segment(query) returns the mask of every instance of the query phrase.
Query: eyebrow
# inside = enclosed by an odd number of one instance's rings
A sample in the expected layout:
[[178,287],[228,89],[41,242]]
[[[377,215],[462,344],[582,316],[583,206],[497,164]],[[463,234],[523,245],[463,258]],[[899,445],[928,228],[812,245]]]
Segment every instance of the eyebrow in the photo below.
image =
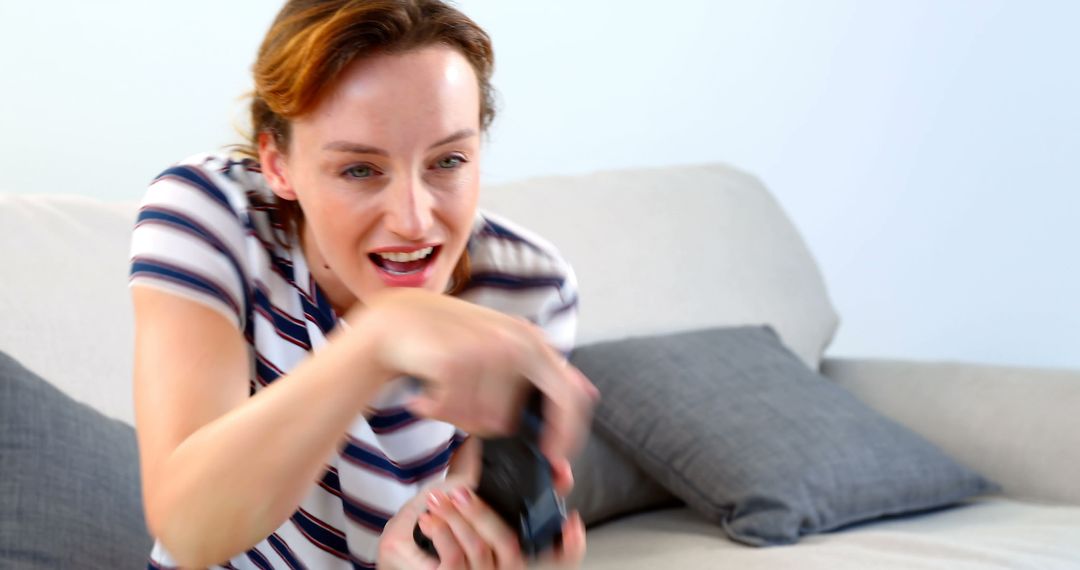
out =
[[[359,154],[371,154],[383,156],[390,156],[386,150],[376,147],[368,145],[346,141],[334,141],[324,145],[323,149],[333,151],[345,152]],[[476,135],[476,131],[470,128],[466,128],[457,131],[446,137],[437,141],[430,146],[428,150],[447,144],[471,137]]]

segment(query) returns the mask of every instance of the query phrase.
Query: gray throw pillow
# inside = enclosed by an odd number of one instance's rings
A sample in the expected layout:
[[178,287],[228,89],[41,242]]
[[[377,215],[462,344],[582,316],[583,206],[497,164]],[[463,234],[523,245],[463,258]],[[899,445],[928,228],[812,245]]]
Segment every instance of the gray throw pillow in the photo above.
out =
[[972,471],[956,463],[928,441],[869,408],[844,389],[807,368],[768,327],[743,327],[697,331],[597,344],[576,349],[571,359],[603,393],[595,415],[594,429],[635,460],[642,469],[693,508],[719,524],[731,539],[754,546],[790,544],[803,535],[831,530],[860,521],[945,506],[993,490],[994,486]]
[[643,471],[631,459],[615,448],[599,434],[592,432],[589,436],[582,451],[572,464],[575,485],[566,500],[567,509],[578,511],[586,525],[593,526],[618,517],[642,511],[677,505],[680,501]]
[[39,569],[74,568],[96,569],[145,568],[152,541],[145,526],[141,502],[137,449],[133,428],[72,399],[26,369],[9,356],[0,351],[0,568]]

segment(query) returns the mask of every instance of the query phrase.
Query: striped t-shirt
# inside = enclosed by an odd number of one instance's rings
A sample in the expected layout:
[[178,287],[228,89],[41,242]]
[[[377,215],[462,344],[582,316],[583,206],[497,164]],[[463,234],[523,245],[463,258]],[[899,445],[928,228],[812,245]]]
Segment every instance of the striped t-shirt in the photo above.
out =
[[[275,237],[287,237],[272,195],[255,161],[211,154],[194,156],[162,172],[150,186],[141,205],[131,243],[131,285],[150,286],[192,299],[224,314],[244,336],[249,347],[250,393],[254,394],[322,347],[339,318],[310,273],[297,240],[284,240],[292,246],[283,248]],[[328,464],[323,474],[285,524],[248,551],[214,568],[374,568],[378,541],[386,521],[427,482],[444,477],[450,456],[465,437],[450,424],[412,417],[402,405],[416,387],[403,378],[389,383],[348,429],[345,447]],[[468,243],[471,272],[469,283],[457,294],[460,298],[509,314],[525,317],[542,328],[555,348],[568,353],[574,342],[577,300],[575,281],[571,268],[548,242],[490,213],[479,212]],[[150,554],[150,568],[172,567],[176,564],[159,542]]]

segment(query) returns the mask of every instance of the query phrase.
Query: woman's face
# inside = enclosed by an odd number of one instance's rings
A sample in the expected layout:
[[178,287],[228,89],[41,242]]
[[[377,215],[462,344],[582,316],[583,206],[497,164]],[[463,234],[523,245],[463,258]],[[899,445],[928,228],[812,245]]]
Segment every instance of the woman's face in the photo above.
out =
[[480,146],[479,89],[474,69],[458,51],[440,46],[395,55],[379,55],[356,62],[344,71],[335,89],[309,113],[292,121],[290,148],[286,153],[279,152],[268,135],[259,141],[263,173],[279,198],[299,201],[305,217],[302,244],[313,276],[340,314],[369,294],[385,287],[418,287],[437,292],[445,291],[470,234],[478,200]]

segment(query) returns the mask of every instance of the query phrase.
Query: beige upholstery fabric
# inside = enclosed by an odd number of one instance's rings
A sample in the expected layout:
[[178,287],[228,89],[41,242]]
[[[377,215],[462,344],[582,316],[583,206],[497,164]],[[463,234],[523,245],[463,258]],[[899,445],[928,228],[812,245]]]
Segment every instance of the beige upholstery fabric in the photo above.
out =
[[944,363],[921,363],[879,360],[825,359],[823,372],[880,412],[908,426],[939,446],[954,458],[1001,485],[1007,496],[1080,505],[1080,371],[1061,371]]
[[135,220],[136,204],[107,204],[87,198],[72,196],[16,196],[0,194],[0,248],[6,264],[0,286],[0,347],[23,364],[76,399],[90,405],[112,417],[131,423],[133,416],[131,386],[133,327],[127,283],[129,237]]
[[726,325],[770,324],[802,360],[815,369],[839,322],[813,257],[777,203],[756,178],[725,166],[713,165],[599,173],[585,176],[542,178],[485,189],[481,204],[541,234],[555,244],[576,268],[581,298],[579,344],[638,335]]
[[[700,166],[541,179],[485,189],[484,205],[550,238],[576,266],[582,298],[580,343],[715,325],[770,324],[804,361],[815,366],[838,324],[818,270],[794,228],[757,179],[721,166]],[[81,197],[0,195],[0,249],[6,262],[0,283],[0,347],[70,395],[111,416],[131,422],[132,319],[127,287],[127,252],[136,204],[105,204]],[[587,568],[774,568],[883,569],[1080,568],[1080,508],[1038,506],[997,499],[959,510],[871,525],[807,539],[797,546],[754,550],[722,539],[719,529],[684,509],[646,514],[591,529]],[[830,361],[825,371],[870,404],[915,429],[965,463],[998,480],[1012,495],[1080,503],[1078,425],[1077,374],[902,363],[877,364]]]
[[1080,507],[1047,506],[1001,499],[989,499],[955,509],[864,525],[833,533],[808,537],[793,546],[758,548],[743,546],[725,539],[719,529],[685,508],[652,512],[615,521],[589,531],[585,570],[722,569],[755,570],[797,569],[860,570],[991,570],[1027,568],[1045,570],[1075,570],[1080,567]]

